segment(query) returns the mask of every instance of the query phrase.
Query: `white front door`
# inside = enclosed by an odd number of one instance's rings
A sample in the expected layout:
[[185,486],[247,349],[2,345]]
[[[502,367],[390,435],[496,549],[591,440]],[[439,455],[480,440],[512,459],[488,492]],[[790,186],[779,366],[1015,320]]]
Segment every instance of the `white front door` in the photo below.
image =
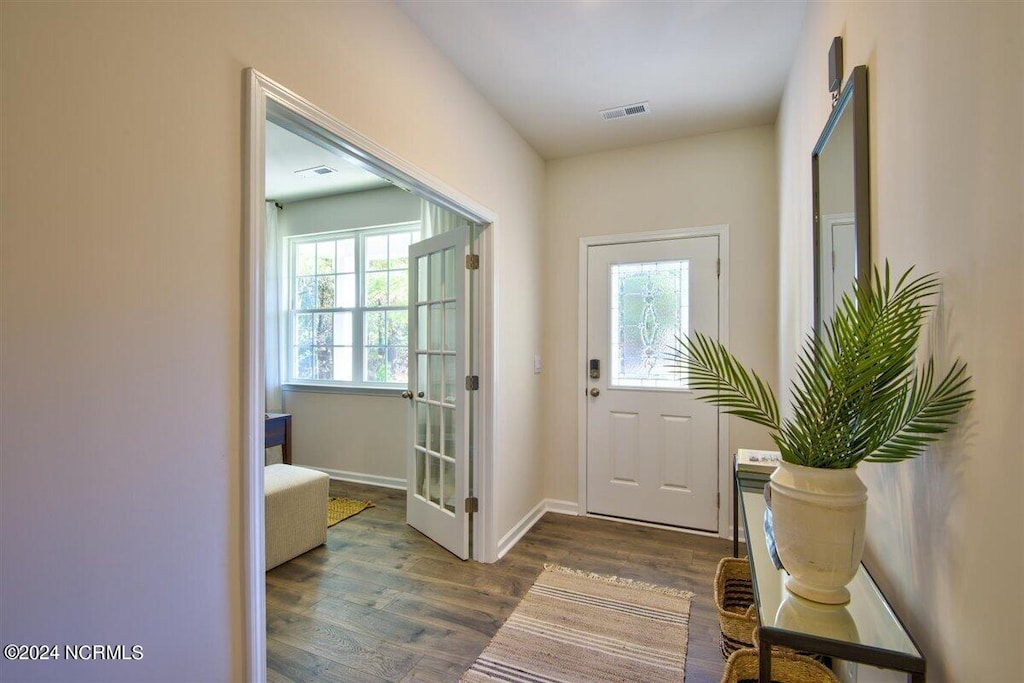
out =
[[410,416],[407,468],[407,523],[462,559],[469,558],[469,517],[465,503],[469,489],[469,427],[467,377],[468,328],[466,321],[469,281],[467,276],[468,228],[461,227],[410,246],[409,379]]
[[718,409],[695,399],[684,377],[667,369],[663,354],[676,340],[694,330],[719,338],[718,236],[704,236],[588,247],[587,256],[587,404],[586,497],[588,512],[709,531],[718,531]]

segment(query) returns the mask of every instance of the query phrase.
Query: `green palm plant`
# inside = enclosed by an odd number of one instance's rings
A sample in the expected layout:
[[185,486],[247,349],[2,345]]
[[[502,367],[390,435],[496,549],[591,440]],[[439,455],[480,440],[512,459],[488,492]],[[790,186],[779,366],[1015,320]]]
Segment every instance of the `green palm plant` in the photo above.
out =
[[688,374],[690,387],[697,391],[700,399],[725,408],[725,412],[769,428],[784,461],[809,467],[839,469],[855,467],[860,461],[896,462],[917,456],[954,424],[956,414],[973,400],[965,364],[958,359],[936,385],[933,358],[918,369],[916,362],[917,347],[925,314],[933,307],[925,301],[937,292],[940,283],[934,273],[911,279],[911,268],[893,283],[887,261],[883,278],[876,267],[869,282],[845,296],[821,334],[810,334],[796,363],[796,376],[792,384],[793,417],[782,421],[777,400],[769,385],[757,374],[745,368],[721,343],[697,332],[682,340],[666,355],[670,368]]

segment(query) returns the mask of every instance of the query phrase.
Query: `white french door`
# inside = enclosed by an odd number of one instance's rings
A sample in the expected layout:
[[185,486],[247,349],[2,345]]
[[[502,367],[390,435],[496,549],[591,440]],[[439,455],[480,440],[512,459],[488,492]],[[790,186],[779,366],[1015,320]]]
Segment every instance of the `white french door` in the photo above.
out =
[[719,338],[718,236],[702,236],[587,247],[587,341],[586,476],[588,512],[708,531],[718,530],[718,408],[696,400],[687,385],[686,377],[667,369],[664,354],[674,340],[695,330]]
[[410,401],[407,471],[407,523],[462,559],[469,558],[469,518],[465,502],[469,492],[469,392],[467,388],[469,338],[466,317],[469,288],[466,266],[469,228],[461,227],[410,245],[409,388],[405,395]]

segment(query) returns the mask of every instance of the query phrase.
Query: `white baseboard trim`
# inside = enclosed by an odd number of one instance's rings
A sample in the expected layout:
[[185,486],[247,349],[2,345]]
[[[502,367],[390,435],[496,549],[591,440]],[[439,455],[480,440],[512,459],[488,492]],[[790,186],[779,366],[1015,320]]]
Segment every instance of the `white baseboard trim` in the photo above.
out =
[[333,480],[343,481],[387,488],[405,490],[407,489],[407,480],[404,479],[352,472],[338,470],[307,465],[297,465],[326,473]]
[[497,559],[501,559],[547,512],[574,515],[578,514],[578,505],[574,502],[551,499],[543,499],[531,510],[499,540],[497,551]]
[[545,499],[546,511],[559,514],[563,514],[579,516],[579,504],[575,501],[551,499]]

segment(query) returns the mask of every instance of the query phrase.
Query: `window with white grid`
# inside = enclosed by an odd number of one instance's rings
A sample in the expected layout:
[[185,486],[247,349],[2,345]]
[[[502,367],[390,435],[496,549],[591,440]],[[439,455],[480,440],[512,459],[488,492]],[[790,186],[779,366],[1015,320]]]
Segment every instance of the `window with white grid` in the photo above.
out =
[[408,250],[411,243],[419,240],[420,224],[415,222],[390,226],[298,236],[288,239],[288,373],[289,383],[347,386],[402,386],[408,380]]

